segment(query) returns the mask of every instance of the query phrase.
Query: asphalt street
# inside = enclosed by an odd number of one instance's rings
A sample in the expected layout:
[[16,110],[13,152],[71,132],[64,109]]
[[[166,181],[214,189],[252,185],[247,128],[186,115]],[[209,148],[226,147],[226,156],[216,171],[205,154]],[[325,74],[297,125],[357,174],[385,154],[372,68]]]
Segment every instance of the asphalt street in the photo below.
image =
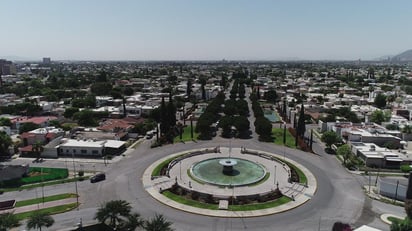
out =
[[[365,224],[384,230],[389,230],[389,226],[381,222],[378,217],[381,213],[392,212],[402,214],[402,208],[385,204],[367,199],[362,189],[364,182],[362,178],[349,172],[343,168],[333,155],[326,154],[321,143],[316,139],[314,145],[315,154],[305,152],[268,143],[259,142],[254,132],[250,139],[224,139],[218,135],[214,140],[183,143],[177,143],[151,149],[150,145],[153,140],[145,140],[133,151],[115,161],[110,162],[107,166],[101,162],[96,163],[82,160],[75,160],[74,164],[77,169],[82,168],[87,171],[106,171],[106,180],[93,184],[88,181],[78,182],[78,188],[80,204],[79,209],[62,214],[54,215],[55,223],[49,230],[57,230],[75,226],[81,219],[84,224],[95,223],[94,216],[98,207],[103,203],[110,200],[121,199],[131,203],[134,210],[146,218],[150,217],[157,213],[163,214],[167,219],[173,222],[173,226],[177,231],[244,230],[297,230],[301,231],[310,230],[331,230],[332,224],[337,221],[346,222],[356,227]],[[141,178],[145,169],[155,161],[170,154],[187,150],[211,147],[217,146],[225,147],[244,147],[283,155],[300,163],[310,170],[317,179],[318,189],[312,199],[298,208],[281,213],[267,216],[250,218],[219,218],[192,214],[174,209],[151,198],[142,186]],[[18,200],[38,197],[43,192],[41,188],[16,192],[5,193],[0,196],[2,200],[13,198]],[[50,195],[69,192],[75,192],[75,183],[67,183],[43,188],[45,195]],[[47,160],[36,165],[30,162],[31,166],[67,167],[72,169],[73,162],[54,160]],[[30,161],[24,159],[12,160],[12,164],[20,164]],[[255,122],[251,112],[250,122]],[[23,223],[21,230],[25,227]]]

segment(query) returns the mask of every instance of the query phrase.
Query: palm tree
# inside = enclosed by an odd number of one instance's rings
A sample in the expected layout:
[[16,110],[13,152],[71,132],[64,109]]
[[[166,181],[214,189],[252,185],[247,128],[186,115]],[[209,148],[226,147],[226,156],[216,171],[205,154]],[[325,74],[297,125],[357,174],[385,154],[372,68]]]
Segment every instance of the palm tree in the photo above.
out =
[[119,225],[119,230],[134,230],[138,227],[143,227],[144,221],[140,216],[141,215],[137,213],[133,213],[128,216],[126,221],[122,221]]
[[30,229],[40,229],[40,231],[42,230],[42,227],[51,227],[54,223],[54,219],[47,213],[41,212],[37,212],[30,216],[28,221],[27,224],[27,228]]
[[5,214],[0,214],[0,231],[4,231],[12,229],[11,228],[19,226],[19,221],[16,216],[15,214],[11,213],[3,213]]
[[109,226],[113,228],[115,228],[119,225],[121,226],[125,224],[125,220],[123,219],[127,219],[130,221],[139,221],[134,223],[140,223],[139,219],[137,219],[141,216],[137,214],[131,214],[131,206],[127,201],[123,200],[113,200],[107,202],[100,207],[97,212],[95,216],[95,219],[102,223],[106,223],[107,220],[109,220]]
[[170,226],[174,223],[166,220],[163,215],[156,214],[155,217],[149,220],[145,221],[143,227],[145,231],[171,231],[175,230]]

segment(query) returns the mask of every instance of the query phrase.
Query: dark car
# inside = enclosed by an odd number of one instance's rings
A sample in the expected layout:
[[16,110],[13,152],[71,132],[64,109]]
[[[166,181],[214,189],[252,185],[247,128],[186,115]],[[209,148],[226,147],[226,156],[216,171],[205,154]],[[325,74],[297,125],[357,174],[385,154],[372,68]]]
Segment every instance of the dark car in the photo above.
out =
[[90,178],[90,182],[93,183],[98,182],[104,180],[105,180],[106,176],[105,177],[105,173],[99,173],[95,175]]

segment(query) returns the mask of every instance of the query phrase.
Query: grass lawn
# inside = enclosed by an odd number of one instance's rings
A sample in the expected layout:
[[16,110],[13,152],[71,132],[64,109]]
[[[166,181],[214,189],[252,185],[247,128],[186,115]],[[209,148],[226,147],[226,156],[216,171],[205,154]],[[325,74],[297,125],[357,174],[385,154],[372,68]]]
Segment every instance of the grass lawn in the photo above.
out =
[[287,161],[277,158],[275,158],[282,162],[285,162],[289,167],[294,169],[297,173],[299,177],[299,183],[304,184],[308,183],[307,182],[307,178],[306,175],[302,172],[303,171],[291,163]]
[[291,164],[288,165],[290,166],[298,173],[299,177],[299,183],[303,184],[307,184],[307,179],[305,175],[300,169],[295,166]]
[[399,223],[403,221],[403,219],[400,219],[396,217],[391,217],[390,215],[387,219],[391,222],[393,223],[393,222],[397,221]]
[[165,196],[169,198],[170,199],[182,204],[194,207],[213,210],[218,210],[218,205],[216,204],[209,204],[203,203],[196,201],[187,199],[183,197],[172,193],[168,191],[164,191],[163,194]]
[[[290,198],[283,196],[282,197],[274,201],[267,202],[263,203],[244,205],[229,205],[229,210],[232,211],[249,211],[254,210],[265,209],[274,207],[290,202],[291,200]],[[177,195],[174,194],[168,191],[164,191],[163,194],[164,195],[170,199],[182,204],[194,207],[213,210],[217,210],[219,209],[217,204],[208,204],[184,198],[184,197]]]
[[25,219],[29,217],[33,214],[40,212],[44,212],[53,215],[51,214],[56,214],[66,212],[71,210],[77,207],[77,203],[72,203],[70,204],[62,205],[38,210],[27,212],[16,214],[17,219],[21,220]]
[[166,159],[166,160],[162,162],[154,168],[152,172],[152,176],[160,176],[161,169],[165,166],[169,164],[172,160],[176,158],[177,157],[171,157],[173,158]]
[[268,202],[255,204],[239,205],[231,205],[229,206],[229,210],[234,211],[247,211],[254,210],[265,209],[274,207],[279,206],[283,204],[287,203],[291,201],[291,199],[285,196],[283,196],[278,199],[277,200]]
[[86,180],[90,177],[86,176],[82,176],[84,177],[69,178],[60,180],[51,181],[43,183],[39,183],[26,185],[18,187],[3,188],[2,187],[0,191],[7,192],[14,191],[18,191],[36,188],[38,187],[54,185],[59,184],[68,183],[76,181],[81,181]]
[[[283,135],[284,129],[282,128],[272,128],[272,135],[274,138],[274,143],[278,145],[283,145]],[[287,128],[286,133],[286,146],[292,148],[296,148],[295,143],[295,139],[289,131]]]
[[[76,194],[68,193],[64,193],[66,194],[61,194],[44,197],[44,202],[54,201],[59,200],[70,198],[75,198],[76,196]],[[43,202],[43,198],[35,198],[33,199],[32,199],[21,201],[16,202],[16,203],[15,207],[19,207],[36,204],[41,203]]]
[[[179,135],[174,138],[174,142],[178,142],[183,141],[183,142],[192,141],[191,134],[191,126],[189,125],[185,127],[184,127],[182,135],[182,140],[180,140],[180,135]],[[199,133],[196,133],[194,130],[193,135],[193,140],[197,140]],[[192,129],[195,130],[195,128]]]

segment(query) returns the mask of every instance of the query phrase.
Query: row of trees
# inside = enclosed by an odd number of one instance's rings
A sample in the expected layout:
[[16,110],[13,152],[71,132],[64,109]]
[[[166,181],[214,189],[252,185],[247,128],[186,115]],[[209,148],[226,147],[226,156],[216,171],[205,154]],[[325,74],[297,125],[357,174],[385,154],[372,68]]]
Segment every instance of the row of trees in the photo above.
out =
[[[146,219],[141,218],[140,213],[132,212],[131,204],[124,200],[113,200],[102,204],[95,214],[95,219],[99,222],[107,225],[114,230],[134,230],[137,228],[141,228],[146,231],[174,231],[172,227],[173,223],[165,219],[164,215],[157,214],[152,218],[146,220]],[[38,229],[41,231],[43,227],[51,227],[55,221],[48,213],[40,212],[36,212],[28,218],[27,225],[26,225],[28,229]],[[19,221],[16,215],[12,213],[4,213],[0,215],[0,231],[5,231],[20,225]]]
[[211,138],[212,130],[211,125],[217,121],[218,121],[219,117],[219,113],[222,111],[221,106],[224,102],[225,98],[225,96],[223,92],[219,92],[217,96],[210,102],[203,113],[198,119],[196,127],[196,132],[200,133],[199,136],[200,139],[209,139]]
[[266,118],[258,100],[257,93],[253,91],[250,97],[250,98],[252,102],[252,109],[254,113],[254,115],[256,119],[254,123],[256,132],[259,136],[259,140],[266,141],[271,141],[272,139],[272,125],[270,121]]
[[234,135],[232,127],[235,127],[238,137],[245,137],[245,138],[249,136],[249,132],[250,124],[247,118],[249,115],[249,109],[247,101],[243,99],[245,96],[245,88],[244,84],[240,84],[240,79],[235,79],[234,83],[230,92],[230,99],[226,100],[224,106],[223,111],[225,115],[220,121],[219,125],[222,129],[222,136],[228,138],[232,137]]

